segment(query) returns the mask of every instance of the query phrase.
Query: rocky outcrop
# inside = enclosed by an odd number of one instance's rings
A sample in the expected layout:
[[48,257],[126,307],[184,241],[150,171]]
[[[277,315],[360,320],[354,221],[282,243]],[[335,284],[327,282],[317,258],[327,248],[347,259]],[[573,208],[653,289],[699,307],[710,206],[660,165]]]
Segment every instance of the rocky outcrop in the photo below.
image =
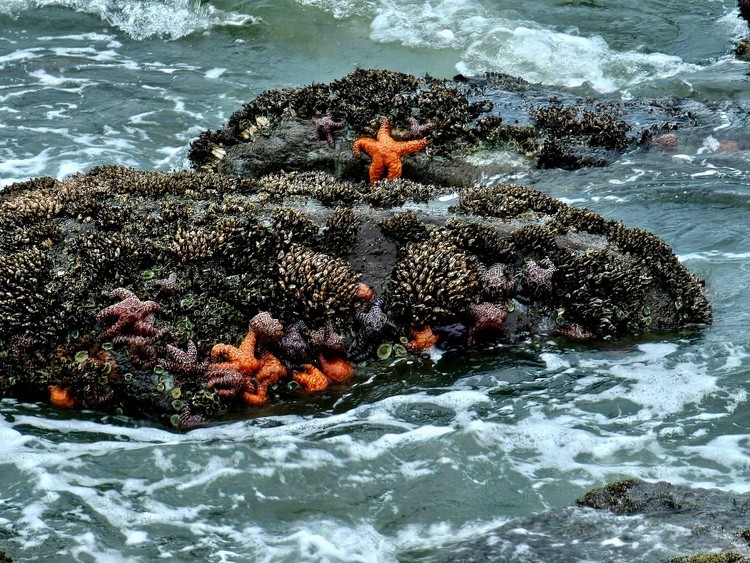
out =
[[[429,183],[467,187],[480,180],[505,173],[520,159],[529,167],[570,169],[607,165],[628,149],[650,146],[652,138],[695,122],[695,114],[675,101],[609,102],[580,98],[563,91],[554,91],[503,75],[490,74],[479,80],[459,76],[449,81],[379,70],[358,70],[334,82],[266,92],[233,114],[222,129],[202,133],[192,144],[189,157],[193,167],[257,178],[271,172],[316,169],[356,182],[367,178],[367,159],[353,160],[350,148],[357,137],[374,137],[383,116],[389,119],[396,137],[414,137],[415,122],[423,127],[422,133],[431,143],[426,152],[405,157],[403,177]],[[333,133],[333,140],[314,134],[322,115],[344,125]],[[512,156],[511,161],[496,158],[498,150]]]
[[[205,171],[158,173],[105,165],[61,181],[41,177],[0,191],[0,261],[6,274],[0,281],[0,390],[3,395],[158,418],[177,427],[190,427],[246,406],[240,399],[246,391],[256,400],[261,383],[271,400],[300,393],[291,374],[305,365],[347,374],[345,363],[371,360],[382,343],[403,352],[403,341],[413,350],[434,342],[450,352],[494,340],[512,341],[536,333],[579,341],[608,339],[710,322],[712,313],[701,283],[681,265],[669,247],[654,235],[565,204],[530,188],[509,184],[492,187],[447,187],[401,179],[370,184],[342,180],[322,172],[276,173],[252,179]],[[242,376],[216,371],[216,349],[231,351],[249,338],[248,321],[262,311],[281,322],[283,334],[247,345],[249,371]],[[274,378],[263,379],[260,361],[267,355]]]
[[673,485],[666,482],[651,483],[637,480],[629,480],[614,483],[587,493],[571,507],[508,523],[478,539],[446,549],[446,561],[588,561],[628,562],[633,561],[668,561],[672,563],[707,563],[744,562],[750,560],[750,531],[747,527],[747,513],[750,506],[750,495]]

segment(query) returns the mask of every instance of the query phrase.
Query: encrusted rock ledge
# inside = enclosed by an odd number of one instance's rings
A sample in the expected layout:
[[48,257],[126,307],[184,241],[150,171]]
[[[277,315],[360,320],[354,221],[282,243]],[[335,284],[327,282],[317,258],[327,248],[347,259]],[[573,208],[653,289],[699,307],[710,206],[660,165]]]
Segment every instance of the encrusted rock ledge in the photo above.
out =
[[417,353],[435,344],[449,350],[542,334],[578,341],[608,339],[711,322],[712,313],[701,283],[679,263],[669,246],[652,234],[568,205],[521,185],[453,188],[398,179],[371,184],[349,182],[321,172],[277,173],[249,180],[206,171],[161,173],[105,165],[61,181],[43,177],[11,186],[0,193],[0,348],[0,395],[50,402],[61,408],[87,408],[153,418],[186,429],[251,406],[333,386],[351,378],[355,363],[396,354]]
[[353,181],[367,178],[366,163],[353,158],[351,148],[356,137],[374,137],[382,117],[389,118],[396,136],[406,138],[426,137],[431,141],[427,151],[405,158],[403,177],[424,182],[466,187],[483,178],[506,172],[509,164],[486,153],[504,151],[512,161],[524,161],[528,167],[575,169],[587,166],[603,166],[613,161],[624,151],[640,147],[676,145],[677,139],[671,131],[696,123],[696,112],[675,99],[625,102],[584,99],[563,90],[555,91],[498,73],[477,80],[458,76],[451,80],[420,78],[392,71],[361,69],[329,84],[317,84],[265,92],[235,112],[221,129],[203,132],[191,145],[189,156],[193,167],[255,178],[271,172],[319,169]]

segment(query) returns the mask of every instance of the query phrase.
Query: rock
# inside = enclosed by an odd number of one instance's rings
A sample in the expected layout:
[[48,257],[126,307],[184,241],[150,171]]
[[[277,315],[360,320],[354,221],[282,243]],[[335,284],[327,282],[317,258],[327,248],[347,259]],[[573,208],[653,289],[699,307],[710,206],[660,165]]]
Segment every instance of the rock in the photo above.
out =
[[[343,339],[340,353],[373,358],[380,343],[396,343],[428,325],[450,349],[460,350],[488,339],[512,342],[532,334],[556,334],[574,341],[611,339],[711,322],[712,312],[700,282],[681,265],[670,248],[654,235],[567,205],[530,188],[509,184],[492,187],[447,187],[401,179],[370,184],[349,182],[322,172],[295,172],[244,178],[205,171],[167,173],[147,172],[105,165],[60,181],[42,178],[11,186],[0,194],[0,262],[6,275],[0,280],[0,393],[24,399],[49,401],[51,387],[64,399],[59,404],[154,417],[182,428],[242,407],[235,401],[243,377],[209,372],[210,350],[218,343],[237,347],[246,336],[249,319],[266,310],[286,328],[305,325],[296,334],[303,339],[322,329]],[[291,371],[299,365],[301,344],[288,352],[274,340],[255,352],[273,354]],[[289,395],[284,377],[269,390],[271,398]],[[306,363],[317,362],[319,351],[311,347]],[[438,196],[453,198],[450,209]]]
[[646,561],[668,561],[672,563],[750,562],[746,516],[750,501],[750,495],[673,485],[666,482],[651,483],[635,480],[627,480],[592,490],[576,502],[575,506],[511,522],[499,527],[480,538],[464,542],[446,551],[444,561],[608,561],[615,562]]
[[739,11],[739,17],[740,17],[750,24],[750,0],[737,0]]
[[744,38],[739,40],[735,48],[735,54],[738,59],[746,61],[750,60],[750,40]]
[[[357,137],[374,137],[382,115],[390,119],[395,138],[413,136],[414,121],[432,126],[422,130],[431,143],[426,152],[404,157],[404,178],[443,185],[468,186],[481,179],[527,167],[576,169],[587,166],[603,166],[615,160],[622,152],[640,146],[648,147],[648,139],[694,122],[695,113],[674,101],[629,102],[582,99],[563,90],[555,91],[503,75],[489,74],[483,79],[438,80],[379,70],[358,70],[332,83],[266,92],[233,114],[221,130],[203,132],[192,144],[188,155],[193,167],[255,177],[271,172],[314,169],[327,171],[345,179],[360,180],[367,177],[368,157],[353,161],[349,150]],[[335,145],[332,149],[324,139],[310,140],[321,114],[344,122],[346,129],[333,131]]]
[[[369,161],[367,157],[356,159],[352,156],[351,142],[339,141],[333,149],[323,142],[309,141],[309,135],[311,128],[310,123],[297,118],[283,117],[275,127],[259,132],[246,142],[225,147],[225,155],[216,165],[216,171],[227,174],[256,178],[274,172],[295,170],[300,171],[313,170],[324,171],[342,178],[352,180],[366,180]],[[480,180],[482,175],[508,172],[501,165],[489,166],[479,166],[463,160],[450,157],[430,158],[423,154],[417,154],[404,159],[403,178],[418,179],[423,182],[466,187]]]

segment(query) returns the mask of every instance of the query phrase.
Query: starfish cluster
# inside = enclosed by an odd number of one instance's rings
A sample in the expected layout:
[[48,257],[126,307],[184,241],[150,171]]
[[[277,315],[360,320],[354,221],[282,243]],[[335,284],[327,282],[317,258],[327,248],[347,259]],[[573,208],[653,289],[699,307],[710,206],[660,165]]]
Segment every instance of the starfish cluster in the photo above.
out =
[[112,291],[111,295],[120,299],[118,303],[105,308],[96,315],[101,322],[113,318],[113,323],[101,333],[100,338],[105,339],[112,338],[113,344],[127,344],[133,362],[139,367],[146,369],[152,368],[157,363],[157,352],[153,344],[154,340],[158,339],[170,330],[165,327],[157,329],[154,325],[155,319],[155,313],[162,312],[159,304],[153,301],[142,301],[130,290],[120,287]]
[[[325,328],[312,332],[306,342],[299,324],[294,325],[285,333],[280,322],[264,311],[251,319],[247,335],[239,347],[219,343],[211,349],[212,362],[208,374],[207,389],[214,390],[223,398],[231,398],[240,394],[244,403],[251,406],[265,405],[269,397],[269,389],[281,380],[290,376],[308,392],[315,392],[325,390],[331,381],[342,382],[352,377],[354,368],[345,357],[346,353],[341,337],[334,331],[330,322]],[[289,368],[270,350],[278,344],[282,347],[285,357],[294,360],[307,357],[310,351],[317,351],[319,368],[310,363],[302,364],[301,370],[296,371]]]

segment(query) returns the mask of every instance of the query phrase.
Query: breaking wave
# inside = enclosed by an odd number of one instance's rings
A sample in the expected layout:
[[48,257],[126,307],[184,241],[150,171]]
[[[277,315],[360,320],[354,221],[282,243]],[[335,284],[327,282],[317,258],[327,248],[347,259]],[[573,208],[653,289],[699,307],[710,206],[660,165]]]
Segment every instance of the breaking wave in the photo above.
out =
[[553,30],[531,21],[508,19],[491,12],[474,0],[445,0],[434,2],[415,0],[398,1],[346,0],[327,2],[320,0],[297,0],[300,4],[324,9],[337,18],[360,16],[371,18],[370,39],[384,43],[395,42],[412,48],[449,49],[458,51],[460,59],[455,68],[464,75],[478,75],[488,71],[501,72],[521,77],[532,82],[573,87],[588,83],[599,92],[610,92],[656,78],[668,78],[680,73],[698,70],[700,66],[686,63],[680,57],[667,54],[613,50],[600,35],[580,36],[576,29]]
[[251,15],[223,11],[198,0],[7,0],[0,4],[0,13],[16,17],[25,12],[59,6],[81,12],[97,15],[103,20],[137,40],[155,37],[175,39],[198,32],[204,31],[216,26],[238,26],[255,23],[259,20]]

